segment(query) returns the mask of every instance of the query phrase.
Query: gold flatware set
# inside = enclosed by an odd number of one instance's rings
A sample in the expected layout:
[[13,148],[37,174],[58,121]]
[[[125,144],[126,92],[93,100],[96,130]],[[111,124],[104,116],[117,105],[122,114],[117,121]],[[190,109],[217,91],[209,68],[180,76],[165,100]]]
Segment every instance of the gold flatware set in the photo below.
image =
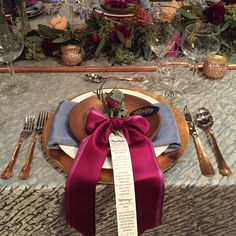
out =
[[31,174],[31,163],[33,158],[33,154],[36,142],[37,142],[38,138],[42,131],[46,121],[48,117],[48,112],[46,111],[40,111],[38,114],[36,124],[35,121],[35,116],[31,115],[26,117],[24,123],[22,131],[21,131],[19,139],[15,147],[9,160],[8,164],[1,174],[0,177],[3,179],[8,179],[12,177],[17,160],[19,152],[24,140],[31,135],[34,130],[34,135],[31,141],[25,161],[24,165],[21,170],[18,177],[25,180],[29,178]]
[[218,166],[219,173],[223,176],[229,176],[233,173],[232,172],[226,163],[221,153],[219,148],[215,137],[211,128],[213,125],[213,118],[208,110],[204,107],[199,108],[193,118],[192,117],[188,108],[185,106],[183,111],[185,116],[186,121],[188,125],[190,134],[193,138],[195,145],[197,151],[200,169],[202,174],[207,177],[212,176],[216,173],[215,172],[211,163],[204,149],[199,136],[196,129],[195,124],[206,132],[208,140],[210,143],[213,149],[216,159]]

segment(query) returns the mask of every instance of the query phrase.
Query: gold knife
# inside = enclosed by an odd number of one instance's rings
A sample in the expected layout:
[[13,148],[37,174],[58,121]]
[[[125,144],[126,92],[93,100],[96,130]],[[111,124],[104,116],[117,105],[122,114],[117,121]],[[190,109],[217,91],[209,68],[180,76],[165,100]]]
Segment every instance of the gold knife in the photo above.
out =
[[216,173],[215,172],[211,163],[203,147],[201,142],[191,115],[186,105],[184,108],[184,115],[189,128],[189,131],[191,135],[193,138],[195,145],[197,151],[200,169],[202,174],[207,177],[212,176]]

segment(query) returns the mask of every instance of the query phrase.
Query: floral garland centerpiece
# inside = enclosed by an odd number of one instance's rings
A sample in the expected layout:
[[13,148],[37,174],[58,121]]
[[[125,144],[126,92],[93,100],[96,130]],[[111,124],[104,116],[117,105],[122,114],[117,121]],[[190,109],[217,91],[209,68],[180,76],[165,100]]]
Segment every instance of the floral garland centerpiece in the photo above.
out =
[[[101,55],[107,57],[110,64],[134,64],[140,56],[146,60],[151,60],[154,56],[147,39],[149,37],[150,29],[154,24],[154,8],[149,9],[145,9],[135,0],[121,0],[115,3],[111,0],[106,0],[105,5],[111,6],[115,9],[117,6],[121,9],[129,9],[131,16],[125,17],[110,17],[102,12],[101,13],[78,7],[80,16],[85,18],[76,25],[71,25],[66,16],[55,16],[50,20],[48,25],[38,25],[38,30],[30,32],[26,37],[25,46],[25,59],[42,60],[49,56],[56,56],[61,57],[62,48],[68,45],[75,45],[80,48],[78,57],[83,57],[82,62],[93,58],[97,58]],[[236,8],[235,0],[223,0],[216,2],[203,1],[199,2],[183,2],[181,5],[174,0],[166,5],[176,7],[176,16],[180,16],[182,29],[189,23],[199,22],[209,22],[220,27],[223,40],[222,42],[221,53],[226,54],[229,56],[236,52]],[[165,30],[158,30],[159,34],[164,37]],[[170,20],[175,23],[175,17]]]
[[128,17],[108,17],[102,13],[98,13],[91,11],[83,12],[84,21],[72,26],[65,16],[55,16],[50,20],[48,25],[38,25],[38,30],[30,32],[26,38],[25,51],[25,59],[42,60],[49,56],[60,56],[61,51],[61,47],[70,44],[74,44],[79,45],[84,53],[84,60],[95,58],[102,54],[108,57],[109,62],[112,64],[133,64],[138,57],[143,57],[147,60],[151,58],[152,51],[148,45],[146,38],[146,27],[152,24],[152,18],[150,13],[139,5],[137,4],[132,4],[132,16]]
[[188,24],[196,22],[196,23],[207,22],[216,25],[220,27],[222,39],[221,53],[230,56],[236,52],[236,0],[220,0],[216,1],[190,1],[184,2],[183,6],[178,10],[182,17],[182,22],[181,22],[183,29]]

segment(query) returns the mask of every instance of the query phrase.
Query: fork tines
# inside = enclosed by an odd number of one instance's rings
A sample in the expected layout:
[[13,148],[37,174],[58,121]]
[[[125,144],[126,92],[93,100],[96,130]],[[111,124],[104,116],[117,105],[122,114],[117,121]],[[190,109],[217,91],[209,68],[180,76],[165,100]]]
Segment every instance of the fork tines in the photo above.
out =
[[34,128],[35,121],[35,117],[34,115],[30,115],[26,117],[25,116],[25,120],[23,130],[26,131],[32,131]]
[[38,115],[36,126],[36,129],[43,129],[45,123],[48,118],[48,112],[46,111],[40,111]]

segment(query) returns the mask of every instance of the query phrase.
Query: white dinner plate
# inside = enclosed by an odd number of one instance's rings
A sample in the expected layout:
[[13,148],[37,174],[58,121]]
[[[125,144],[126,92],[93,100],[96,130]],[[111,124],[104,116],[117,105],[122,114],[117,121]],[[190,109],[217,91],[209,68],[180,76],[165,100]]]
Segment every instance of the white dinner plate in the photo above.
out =
[[[139,92],[131,90],[125,89],[118,89],[120,90],[125,94],[127,94],[135,96],[143,99],[153,104],[155,104],[159,102],[155,99],[149,96]],[[62,150],[68,155],[73,158],[75,158],[78,148],[76,147],[65,145],[59,145]],[[76,102],[78,103],[91,96],[95,96],[94,92],[89,92],[84,94],[83,94],[71,100],[74,102]],[[158,156],[162,154],[168,147],[169,146],[161,146],[157,147],[154,147],[155,152],[156,156]],[[107,157],[103,165],[103,168],[106,169],[112,169],[112,164],[111,157]],[[104,92],[108,92],[112,90],[110,89],[104,89]]]

